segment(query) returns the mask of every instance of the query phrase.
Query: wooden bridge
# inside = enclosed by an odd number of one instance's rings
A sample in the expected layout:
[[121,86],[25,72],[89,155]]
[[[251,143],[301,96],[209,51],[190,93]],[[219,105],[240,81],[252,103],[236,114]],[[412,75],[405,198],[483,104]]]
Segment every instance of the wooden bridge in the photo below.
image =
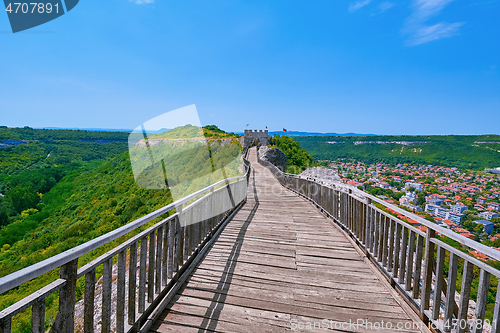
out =
[[[411,328],[403,331],[418,332],[411,321],[421,321],[380,275],[343,232],[308,201],[282,187],[271,171],[257,163],[256,150],[251,148],[249,159],[254,167],[250,176],[247,202],[226,226],[203,259],[151,328],[151,332],[281,332],[290,331],[292,323],[304,329],[307,323],[318,323],[327,318],[326,326],[333,326],[330,321],[334,321],[342,329],[341,323],[356,322],[361,319],[374,323],[391,323],[395,329],[398,324]],[[356,330],[351,327],[350,331],[363,332],[368,330],[360,325]],[[381,333],[387,329],[379,329]]]
[[[93,240],[0,279],[0,295],[54,269],[60,269],[60,278],[0,312],[0,333],[12,333],[18,313],[31,310],[31,332],[42,333],[49,327],[51,332],[143,332],[280,332],[289,331],[316,332],[326,330],[336,332],[427,332],[447,332],[500,333],[500,271],[470,255],[467,250],[473,250],[495,260],[500,260],[500,252],[471,240],[354,188],[341,184],[326,184],[284,173],[268,162],[259,159],[253,147],[244,161],[245,175],[222,180]],[[123,236],[128,239],[84,266],[77,263],[81,256]],[[47,296],[59,291],[59,312],[55,318],[47,318],[45,310]],[[79,279],[84,284],[83,313],[75,314],[75,294]],[[425,227],[417,228],[409,222],[410,218]],[[147,228],[135,235],[130,232]]]

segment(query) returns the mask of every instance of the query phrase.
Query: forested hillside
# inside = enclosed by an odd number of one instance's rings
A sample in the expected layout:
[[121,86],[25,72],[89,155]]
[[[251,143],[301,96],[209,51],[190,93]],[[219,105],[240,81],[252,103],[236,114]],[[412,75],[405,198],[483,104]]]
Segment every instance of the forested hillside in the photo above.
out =
[[[172,202],[171,192],[166,189],[144,189],[137,186],[132,169],[128,149],[128,133],[21,129],[10,129],[0,128],[0,233],[0,277],[41,261],[106,233]],[[205,131],[211,139],[213,153],[218,155],[217,161],[233,160],[242,151],[236,138],[215,127]],[[0,296],[0,311],[57,278],[59,273],[55,270]],[[15,317],[13,332],[30,332],[29,310]],[[79,258],[80,267],[124,240],[120,239]],[[57,311],[57,293],[47,297],[47,316],[50,323]],[[180,184],[188,191],[200,184],[191,181]],[[83,281],[78,281],[77,298],[83,295]],[[218,137],[223,137],[237,145],[222,144]],[[132,236],[156,221],[152,221],[147,225],[127,235]],[[191,159],[191,164],[200,165],[208,162]],[[237,168],[227,168],[231,176]]]
[[271,146],[275,146],[285,153],[287,157],[287,172],[296,174],[300,173],[306,169],[310,167],[318,165],[313,158],[293,137],[276,135],[272,139]]
[[317,160],[334,160],[338,158],[352,158],[366,163],[383,162],[390,164],[403,163],[430,164],[476,170],[500,166],[500,135],[456,136],[369,136],[365,137],[355,136],[318,136],[296,137],[294,139]]

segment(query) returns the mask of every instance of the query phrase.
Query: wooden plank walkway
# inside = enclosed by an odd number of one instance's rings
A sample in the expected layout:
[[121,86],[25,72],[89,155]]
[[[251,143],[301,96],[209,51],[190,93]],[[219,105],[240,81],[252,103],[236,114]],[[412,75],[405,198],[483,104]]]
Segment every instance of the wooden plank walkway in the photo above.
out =
[[[414,324],[423,325],[398,295],[355,248],[342,231],[307,201],[290,191],[283,189],[268,169],[258,164],[255,149],[251,149],[249,157],[253,168],[249,186],[248,201],[227,225],[206,255],[149,332],[283,332],[288,331],[317,332],[325,329],[307,329],[307,325],[320,324],[334,332],[387,332],[390,325],[398,332],[419,332],[428,330],[416,329]],[[360,325],[346,325],[360,320]],[[396,330],[398,323],[404,328]]]

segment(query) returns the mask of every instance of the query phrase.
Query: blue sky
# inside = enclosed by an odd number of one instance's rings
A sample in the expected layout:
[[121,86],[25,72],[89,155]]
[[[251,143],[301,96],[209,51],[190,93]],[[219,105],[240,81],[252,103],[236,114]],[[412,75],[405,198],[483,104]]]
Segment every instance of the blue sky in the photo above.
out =
[[277,1],[248,1],[82,0],[71,12],[51,22],[24,32],[11,34],[6,12],[0,16],[0,125],[41,127],[118,128],[132,129],[146,121],[168,111],[195,103],[203,124],[215,124],[229,131],[243,131],[247,123],[254,129],[280,130],[284,127],[290,130],[345,133],[406,134],[500,134],[500,0],[422,0],[394,1],[365,0],[353,1]]

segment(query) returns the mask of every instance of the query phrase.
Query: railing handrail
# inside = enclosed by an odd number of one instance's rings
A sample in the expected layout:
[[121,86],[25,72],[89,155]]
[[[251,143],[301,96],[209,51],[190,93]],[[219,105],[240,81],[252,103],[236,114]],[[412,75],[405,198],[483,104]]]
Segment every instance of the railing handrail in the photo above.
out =
[[139,227],[181,205],[204,193],[209,191],[222,184],[226,184],[235,179],[240,180],[246,178],[249,171],[248,165],[244,163],[246,170],[243,175],[223,179],[215,183],[193,193],[155,211],[137,219],[121,227],[80,245],[25,268],[0,278],[0,294],[18,286],[25,282],[37,277],[63,265],[126,234]]
[[[332,183],[330,184],[345,189],[351,189],[359,196],[370,199],[384,206],[418,222],[426,227],[431,229],[438,233],[467,246],[472,249],[484,254],[495,260],[500,260],[500,251],[491,248],[485,245],[468,238],[462,235],[458,234],[451,230],[440,226],[417,215],[400,208],[400,207],[390,204],[379,198],[350,185],[339,182]],[[281,175],[293,178],[304,179],[296,175],[284,172],[268,161],[269,166],[279,172]],[[312,177],[312,179],[307,179],[319,185],[322,184]],[[258,162],[262,161],[257,154]]]

